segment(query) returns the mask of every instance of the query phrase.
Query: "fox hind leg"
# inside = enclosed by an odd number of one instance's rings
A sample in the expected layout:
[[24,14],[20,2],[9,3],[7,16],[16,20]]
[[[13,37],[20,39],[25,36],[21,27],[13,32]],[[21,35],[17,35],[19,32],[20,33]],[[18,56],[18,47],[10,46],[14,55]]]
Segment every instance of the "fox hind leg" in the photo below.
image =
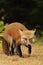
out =
[[22,56],[21,46],[20,48],[21,45],[18,45],[17,50],[17,56],[18,54],[21,58]]
[[9,53],[10,55],[14,55],[14,50],[16,46],[15,44],[16,44],[15,40],[11,39],[10,43],[11,41],[9,48]]

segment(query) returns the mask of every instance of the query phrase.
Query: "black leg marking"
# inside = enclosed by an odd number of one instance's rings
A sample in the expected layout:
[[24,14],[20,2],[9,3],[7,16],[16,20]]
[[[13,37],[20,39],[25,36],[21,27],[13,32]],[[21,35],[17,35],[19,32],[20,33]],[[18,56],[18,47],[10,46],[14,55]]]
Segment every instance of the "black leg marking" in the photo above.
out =
[[31,54],[31,45],[28,45],[28,53]]
[[22,52],[20,46],[21,46],[20,44],[17,48],[17,56],[18,54],[21,58],[22,56]]
[[12,46],[12,55],[14,55],[14,48]]
[[14,39],[11,46],[11,50],[9,52],[10,55],[14,55],[14,49],[16,45],[15,46],[16,43]]

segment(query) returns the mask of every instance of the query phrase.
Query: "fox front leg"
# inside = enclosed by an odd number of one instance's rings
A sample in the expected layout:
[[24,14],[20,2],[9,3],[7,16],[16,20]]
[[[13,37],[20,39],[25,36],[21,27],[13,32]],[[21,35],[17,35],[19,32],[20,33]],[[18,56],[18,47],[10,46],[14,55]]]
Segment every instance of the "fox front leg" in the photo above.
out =
[[32,48],[30,44],[28,46],[28,53],[31,54],[32,50]]
[[17,48],[17,56],[18,54],[21,58],[22,56],[21,45],[18,45]]

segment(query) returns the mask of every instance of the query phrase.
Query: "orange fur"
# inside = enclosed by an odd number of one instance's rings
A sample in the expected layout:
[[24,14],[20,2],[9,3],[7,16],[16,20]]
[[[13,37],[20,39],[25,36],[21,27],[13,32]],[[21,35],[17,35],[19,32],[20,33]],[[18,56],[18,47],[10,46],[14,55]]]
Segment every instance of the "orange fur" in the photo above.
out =
[[4,37],[7,41],[8,43],[10,38],[9,35],[13,37],[14,41],[15,39],[17,44],[18,43],[21,41],[21,36],[19,30],[19,29],[23,31],[24,30],[28,30],[24,25],[18,22],[13,23],[9,24],[5,29],[3,38]]
[[4,32],[4,36],[3,37],[7,40],[5,41],[9,42],[10,36],[15,40],[16,40],[16,43],[19,43],[21,39],[19,31],[13,24],[9,24],[6,28]]
[[22,36],[26,36],[28,39],[33,38],[35,37],[34,33],[36,32],[32,30],[26,30],[25,32],[24,30]]
[[28,28],[22,24],[18,22],[14,22],[16,23],[11,23],[11,25],[12,25],[19,29],[23,31],[24,30],[28,30]]

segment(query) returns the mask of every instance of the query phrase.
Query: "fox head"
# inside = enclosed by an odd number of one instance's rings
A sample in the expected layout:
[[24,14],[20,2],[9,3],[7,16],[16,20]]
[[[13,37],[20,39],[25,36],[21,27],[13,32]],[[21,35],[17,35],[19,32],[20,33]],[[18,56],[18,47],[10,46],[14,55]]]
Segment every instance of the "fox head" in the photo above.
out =
[[21,31],[20,29],[21,37],[21,44],[23,44],[27,46],[32,43],[34,42],[35,34],[34,36],[35,30],[29,30]]

